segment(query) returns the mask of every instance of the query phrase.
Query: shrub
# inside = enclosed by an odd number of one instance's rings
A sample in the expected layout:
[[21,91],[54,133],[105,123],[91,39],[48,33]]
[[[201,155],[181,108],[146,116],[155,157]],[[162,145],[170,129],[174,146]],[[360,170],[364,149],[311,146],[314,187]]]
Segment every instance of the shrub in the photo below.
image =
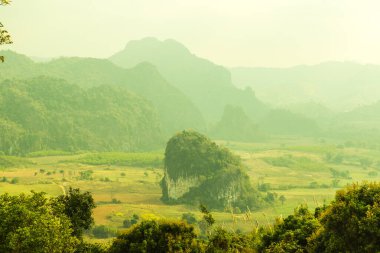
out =
[[17,178],[13,178],[10,182],[12,184],[18,184],[19,182],[19,178],[15,177]]
[[104,225],[98,225],[100,226],[96,226],[92,229],[92,233],[95,238],[105,238],[114,237],[116,235],[117,231],[115,229],[108,227]]
[[153,252],[157,253],[176,252],[187,252],[196,246],[195,240],[196,236],[194,231],[194,227],[182,222],[160,221],[144,221],[131,228],[123,234],[119,235],[112,245],[110,251],[112,253],[137,252]]
[[182,216],[181,220],[182,218],[182,220],[187,222],[189,224],[196,224],[197,222],[197,220],[194,214],[192,213],[183,213]]
[[129,219],[124,220],[123,223],[123,227],[128,228],[135,224],[137,224],[140,218],[137,214],[133,214],[131,218]]

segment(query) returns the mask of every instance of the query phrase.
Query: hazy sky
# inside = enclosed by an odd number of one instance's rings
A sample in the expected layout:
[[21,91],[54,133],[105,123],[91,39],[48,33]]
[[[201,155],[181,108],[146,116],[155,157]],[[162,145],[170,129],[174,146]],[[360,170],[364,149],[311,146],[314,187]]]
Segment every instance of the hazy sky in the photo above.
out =
[[380,64],[380,0],[374,0],[14,0],[10,6],[0,6],[0,20],[12,34],[15,43],[10,49],[32,56],[46,57],[75,56],[107,57],[123,48],[127,41],[152,36],[162,39],[172,38],[181,42],[197,55],[227,66],[288,66],[300,64],[312,64],[330,60],[349,61]]

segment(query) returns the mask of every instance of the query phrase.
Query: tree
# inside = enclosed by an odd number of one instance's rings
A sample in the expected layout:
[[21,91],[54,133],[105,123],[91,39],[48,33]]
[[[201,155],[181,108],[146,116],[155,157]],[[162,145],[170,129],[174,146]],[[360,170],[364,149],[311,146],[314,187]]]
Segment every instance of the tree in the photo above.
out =
[[321,215],[320,221],[322,226],[311,240],[311,247],[314,252],[380,252],[380,232],[379,228],[380,220],[380,183],[364,183],[362,184],[353,184],[337,192],[334,200]]
[[309,210],[308,210],[307,206],[302,205],[294,210],[294,214],[289,216],[282,220],[278,220],[273,229],[268,231],[263,235],[262,242],[262,250],[267,250],[264,252],[298,252],[307,252],[306,248],[308,244],[308,239],[320,226],[319,222]]
[[0,196],[0,215],[1,219],[0,226],[0,252],[39,252],[44,253],[57,252],[74,252],[79,240],[71,235],[72,231],[70,219],[58,209],[52,206],[51,200],[46,198],[44,193],[38,193],[32,192],[32,195],[21,194],[18,196],[12,196],[5,194]]
[[219,227],[215,229],[209,238],[207,247],[205,253],[221,253],[228,252],[232,253],[239,252],[246,252],[244,253],[256,252],[254,249],[253,240],[247,235],[240,234],[227,231],[224,229]]
[[123,234],[119,235],[113,243],[110,250],[111,253],[138,252],[152,252],[156,253],[177,252],[194,252],[191,250],[198,247],[195,241],[196,235],[194,231],[194,227],[184,222],[158,221],[151,221],[144,221],[133,227]]
[[92,195],[88,192],[81,193],[79,189],[74,189],[70,187],[69,191],[67,195],[62,195],[56,198],[56,203],[55,201],[56,206],[62,206],[64,214],[68,216],[71,222],[73,231],[72,234],[77,237],[81,238],[84,231],[90,228],[94,224],[94,220],[92,216],[93,209],[95,208],[95,204]]
[[197,222],[197,220],[194,214],[192,213],[183,213],[182,216],[181,220],[185,221],[189,224],[196,224]]
[[[8,44],[12,44],[12,41],[10,35],[7,30],[5,30],[2,23],[0,21],[0,45]],[[0,5],[6,5],[10,4],[10,0],[0,0]],[[3,62],[4,62],[4,56],[0,56],[0,61]]]

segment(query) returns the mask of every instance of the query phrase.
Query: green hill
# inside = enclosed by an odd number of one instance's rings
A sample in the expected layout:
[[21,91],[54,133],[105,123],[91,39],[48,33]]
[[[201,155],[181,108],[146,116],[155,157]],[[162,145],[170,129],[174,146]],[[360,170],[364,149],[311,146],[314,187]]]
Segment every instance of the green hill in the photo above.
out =
[[258,208],[263,204],[263,200],[257,190],[253,188],[245,171],[239,157],[233,154],[227,149],[217,145],[205,136],[193,131],[184,131],[172,137],[168,142],[166,147],[164,160],[165,174],[161,182],[162,191],[163,195],[162,200],[168,203],[184,203],[194,205],[204,204],[211,208],[231,210],[231,207],[238,207],[243,210]]
[[61,78],[77,84],[81,87],[86,89],[102,85],[109,85],[115,87],[123,87],[136,94],[149,100],[157,110],[163,133],[168,136],[178,131],[189,128],[197,129],[202,131],[205,130],[205,123],[201,114],[189,99],[176,88],[169,84],[158,72],[155,67],[147,63],[143,63],[130,69],[125,69],[118,67],[107,60],[88,58],[62,58],[46,63],[34,63],[26,57],[9,51],[5,53],[8,61],[0,66],[0,71],[5,74],[0,76],[0,80],[8,78],[28,78],[43,75]]
[[0,130],[2,137],[0,141],[0,150],[7,154],[23,154],[33,151],[54,149],[55,150],[123,150],[127,151],[157,148],[162,142],[162,135],[156,113],[150,103],[120,87],[100,86],[85,90],[63,80],[45,77],[40,77],[27,80],[11,80],[3,81],[0,85]]

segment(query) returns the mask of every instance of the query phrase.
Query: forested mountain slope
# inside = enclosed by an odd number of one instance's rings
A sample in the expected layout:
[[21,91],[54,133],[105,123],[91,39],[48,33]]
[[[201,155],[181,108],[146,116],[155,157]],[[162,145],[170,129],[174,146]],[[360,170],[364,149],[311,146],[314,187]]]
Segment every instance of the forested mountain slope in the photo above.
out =
[[85,90],[73,84],[68,83],[64,80],[45,77],[40,77],[26,80],[8,80],[0,82],[0,150],[7,154],[23,154],[31,151],[52,149],[61,150],[122,150],[129,151],[134,150],[151,149],[162,145],[163,139],[155,109],[151,105],[148,101],[129,92],[123,87],[100,86]]
[[201,114],[189,99],[176,88],[169,84],[160,74],[153,65],[146,63],[141,64],[130,69],[124,69],[116,66],[107,60],[88,58],[62,58],[46,63],[35,63],[28,58],[9,51],[5,53],[8,61],[0,66],[0,79],[37,77],[43,75],[61,78],[77,84],[83,88],[89,88],[101,85],[108,85],[116,87],[123,87],[136,94],[149,100],[158,111],[158,115],[164,135],[169,135],[181,130],[189,128],[197,129],[201,131],[205,130],[205,123]]

